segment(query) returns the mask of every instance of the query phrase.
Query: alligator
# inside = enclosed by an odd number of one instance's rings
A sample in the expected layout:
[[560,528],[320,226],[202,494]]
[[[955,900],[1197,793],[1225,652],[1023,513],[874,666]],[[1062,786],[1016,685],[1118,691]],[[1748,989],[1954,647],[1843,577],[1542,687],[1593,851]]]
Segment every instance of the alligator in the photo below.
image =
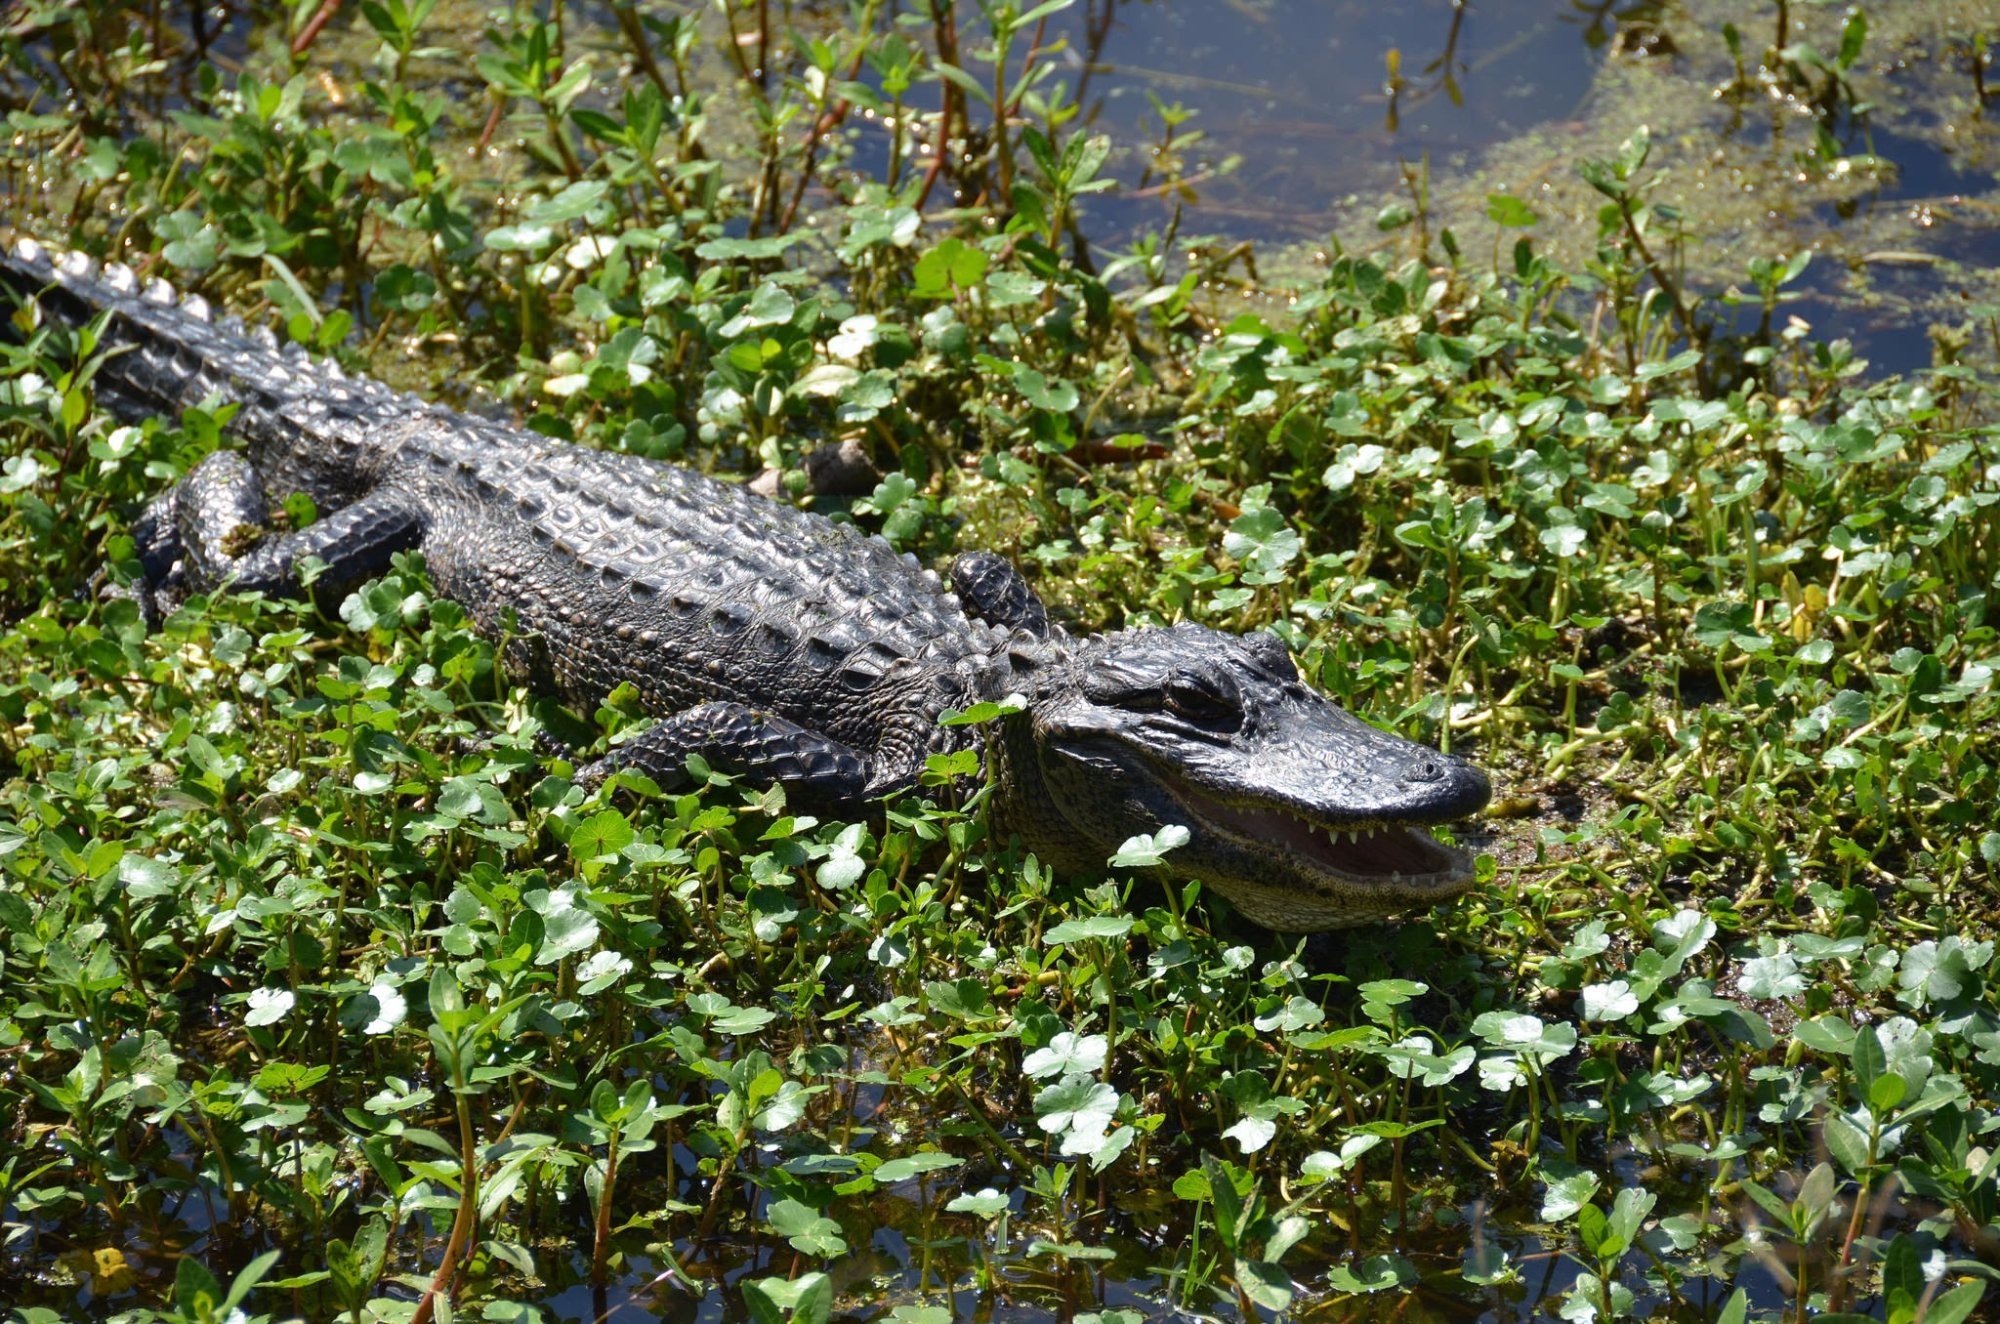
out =
[[[43,317],[72,327],[103,317],[99,401],[128,417],[230,401],[243,450],[217,450],[134,518],[139,573],[128,590],[153,622],[189,595],[226,589],[299,599],[303,567],[317,568],[312,595],[331,600],[389,569],[396,553],[417,549],[438,592],[462,605],[527,687],[588,712],[624,683],[655,722],[575,773],[586,792],[627,769],[670,791],[689,785],[691,755],[754,786],[784,785],[791,804],[850,815],[918,783],[930,755],[975,750],[991,783],[990,826],[1061,871],[1099,871],[1134,836],[1159,833],[1168,876],[1199,878],[1257,924],[1285,933],[1347,927],[1454,896],[1472,885],[1472,855],[1425,830],[1479,812],[1491,796],[1488,778],[1472,764],[1365,724],[1304,683],[1285,643],[1269,631],[1237,635],[1188,623],[1082,635],[1061,626],[1008,559],[983,551],[957,556],[944,577],[858,528],[673,464],[556,441],[511,424],[454,411],[355,375],[123,266],[20,240],[0,244],[0,281],[24,307],[17,325]],[[299,529],[273,528],[272,509],[302,492],[319,516]],[[940,720],[985,703],[1003,714],[985,723]]]

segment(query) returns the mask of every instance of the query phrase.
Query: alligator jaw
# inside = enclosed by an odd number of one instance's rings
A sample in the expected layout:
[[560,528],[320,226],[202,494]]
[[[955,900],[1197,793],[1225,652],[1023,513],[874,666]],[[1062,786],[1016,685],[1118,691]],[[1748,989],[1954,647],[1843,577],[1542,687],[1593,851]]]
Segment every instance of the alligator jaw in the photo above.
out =
[[1466,889],[1473,881],[1473,852],[1445,845],[1416,824],[1380,822],[1327,825],[1281,809],[1231,806],[1205,797],[1186,796],[1199,802],[1198,814],[1213,828],[1243,844],[1278,845],[1312,873],[1334,876],[1349,886],[1385,889],[1385,895],[1413,903],[1450,896]]

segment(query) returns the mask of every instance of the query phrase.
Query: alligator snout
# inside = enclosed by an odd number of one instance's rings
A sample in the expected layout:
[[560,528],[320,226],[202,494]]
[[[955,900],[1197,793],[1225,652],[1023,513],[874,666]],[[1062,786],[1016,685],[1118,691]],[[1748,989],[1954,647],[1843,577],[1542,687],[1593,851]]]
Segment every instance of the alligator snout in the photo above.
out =
[[1446,754],[1432,752],[1418,757],[1400,779],[1400,788],[1406,797],[1400,817],[1413,822],[1444,822],[1472,816],[1485,808],[1492,796],[1491,782],[1484,771],[1465,761]]

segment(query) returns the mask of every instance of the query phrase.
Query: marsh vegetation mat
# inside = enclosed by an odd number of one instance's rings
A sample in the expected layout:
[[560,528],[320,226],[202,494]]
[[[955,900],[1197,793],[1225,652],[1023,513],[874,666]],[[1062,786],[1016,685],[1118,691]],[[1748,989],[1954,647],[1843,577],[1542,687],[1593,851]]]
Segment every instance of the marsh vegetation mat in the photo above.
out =
[[[762,483],[937,563],[970,547],[1005,551],[1073,628],[1181,620],[1281,635],[1315,684],[1378,724],[1472,757],[1497,777],[1475,892],[1432,913],[1310,940],[1279,937],[1148,871],[1173,835],[1134,839],[1096,876],[1056,874],[997,839],[954,764],[865,823],[822,821],[721,777],[690,795],[581,791],[533,734],[548,719],[602,743],[643,721],[622,696],[569,719],[537,707],[412,558],[339,603],[196,597],[152,631],[95,581],[133,575],[135,511],[230,437],[227,407],[127,422],[95,390],[99,343],[15,318],[0,350],[0,1299],[10,1324],[59,1320],[1598,1319],[1958,1321],[1993,1317],[2000,1022],[1992,971],[2000,831],[1994,594],[2000,587],[1991,13],[1982,4],[1073,3],[304,3],[299,6],[15,3],[0,20],[0,189],[17,230],[134,266],[393,384],[580,442]],[[834,441],[861,448],[876,474],[853,496],[814,495],[806,460]]]

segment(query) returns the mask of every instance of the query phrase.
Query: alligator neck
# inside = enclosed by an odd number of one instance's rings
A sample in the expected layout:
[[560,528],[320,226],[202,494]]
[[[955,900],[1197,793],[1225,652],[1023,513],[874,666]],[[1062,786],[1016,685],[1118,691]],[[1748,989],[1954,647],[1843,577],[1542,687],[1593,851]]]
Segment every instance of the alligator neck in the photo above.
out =
[[1019,835],[1024,850],[1032,851],[1043,864],[1069,873],[1103,869],[1104,859],[1092,857],[1081,837],[1069,828],[1069,819],[1042,775],[1032,729],[1032,712],[1010,715],[990,730],[985,746],[995,790],[989,804],[989,821],[995,841],[1004,842],[1010,834]]

